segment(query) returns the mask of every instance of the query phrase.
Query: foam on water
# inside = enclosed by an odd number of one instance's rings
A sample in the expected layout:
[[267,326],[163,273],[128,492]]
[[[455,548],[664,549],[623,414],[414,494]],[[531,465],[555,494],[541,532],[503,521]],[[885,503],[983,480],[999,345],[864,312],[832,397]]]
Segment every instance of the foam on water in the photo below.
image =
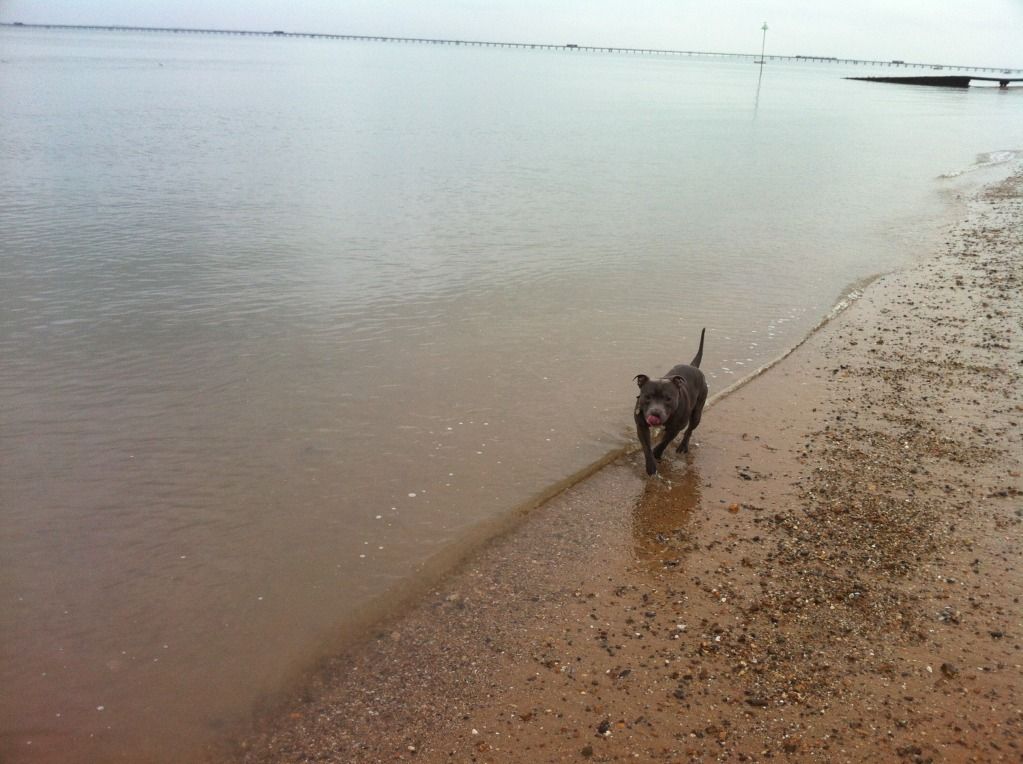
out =
[[1021,155],[1021,151],[1017,150],[1005,150],[1003,151],[984,152],[978,155],[974,163],[968,167],[943,173],[939,177],[943,179],[951,179],[960,177],[966,174],[1013,162]]

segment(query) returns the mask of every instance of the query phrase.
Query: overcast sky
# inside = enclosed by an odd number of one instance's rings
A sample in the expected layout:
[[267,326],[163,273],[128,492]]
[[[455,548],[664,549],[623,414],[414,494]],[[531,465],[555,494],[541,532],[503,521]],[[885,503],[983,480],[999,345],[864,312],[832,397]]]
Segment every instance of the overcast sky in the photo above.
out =
[[229,28],[560,43],[736,52],[759,52],[762,22],[768,21],[767,51],[782,54],[820,55],[855,58],[1023,68],[1023,0],[974,0],[951,2],[935,0],[290,0],[0,0],[0,21],[7,22]]

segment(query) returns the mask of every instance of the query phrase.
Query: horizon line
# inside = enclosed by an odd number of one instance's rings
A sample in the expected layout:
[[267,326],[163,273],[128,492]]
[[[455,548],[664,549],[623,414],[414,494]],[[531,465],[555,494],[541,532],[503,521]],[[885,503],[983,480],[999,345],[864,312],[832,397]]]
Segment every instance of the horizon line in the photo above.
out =
[[886,60],[799,54],[770,54],[705,51],[606,45],[585,45],[574,43],[539,43],[490,40],[474,40],[385,35],[366,35],[268,30],[214,28],[162,27],[110,24],[61,24],[20,22],[0,22],[0,27],[48,29],[73,29],[95,31],[127,31],[281,37],[388,42],[395,42],[537,49],[556,49],[580,52],[690,56],[710,56],[744,58],[767,60],[773,59],[806,62],[838,63],[948,69],[996,71],[1004,73],[1023,73],[1023,68],[994,66],[956,65],[931,62],[915,62],[898,59]]

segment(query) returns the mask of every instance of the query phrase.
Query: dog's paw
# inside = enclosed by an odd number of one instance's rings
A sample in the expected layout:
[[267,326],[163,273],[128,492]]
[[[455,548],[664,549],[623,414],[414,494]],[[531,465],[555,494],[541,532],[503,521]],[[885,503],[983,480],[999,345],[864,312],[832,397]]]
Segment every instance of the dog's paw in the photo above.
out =
[[651,461],[646,464],[646,472],[648,476],[652,476],[656,474],[657,470],[656,463]]

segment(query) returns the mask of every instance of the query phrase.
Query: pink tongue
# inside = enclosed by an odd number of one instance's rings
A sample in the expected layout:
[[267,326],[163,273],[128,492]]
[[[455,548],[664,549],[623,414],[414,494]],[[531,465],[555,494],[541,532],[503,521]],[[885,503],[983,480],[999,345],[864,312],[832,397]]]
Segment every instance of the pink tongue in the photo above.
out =
[[661,422],[660,418],[654,415],[649,415],[646,419],[648,426],[660,426]]

